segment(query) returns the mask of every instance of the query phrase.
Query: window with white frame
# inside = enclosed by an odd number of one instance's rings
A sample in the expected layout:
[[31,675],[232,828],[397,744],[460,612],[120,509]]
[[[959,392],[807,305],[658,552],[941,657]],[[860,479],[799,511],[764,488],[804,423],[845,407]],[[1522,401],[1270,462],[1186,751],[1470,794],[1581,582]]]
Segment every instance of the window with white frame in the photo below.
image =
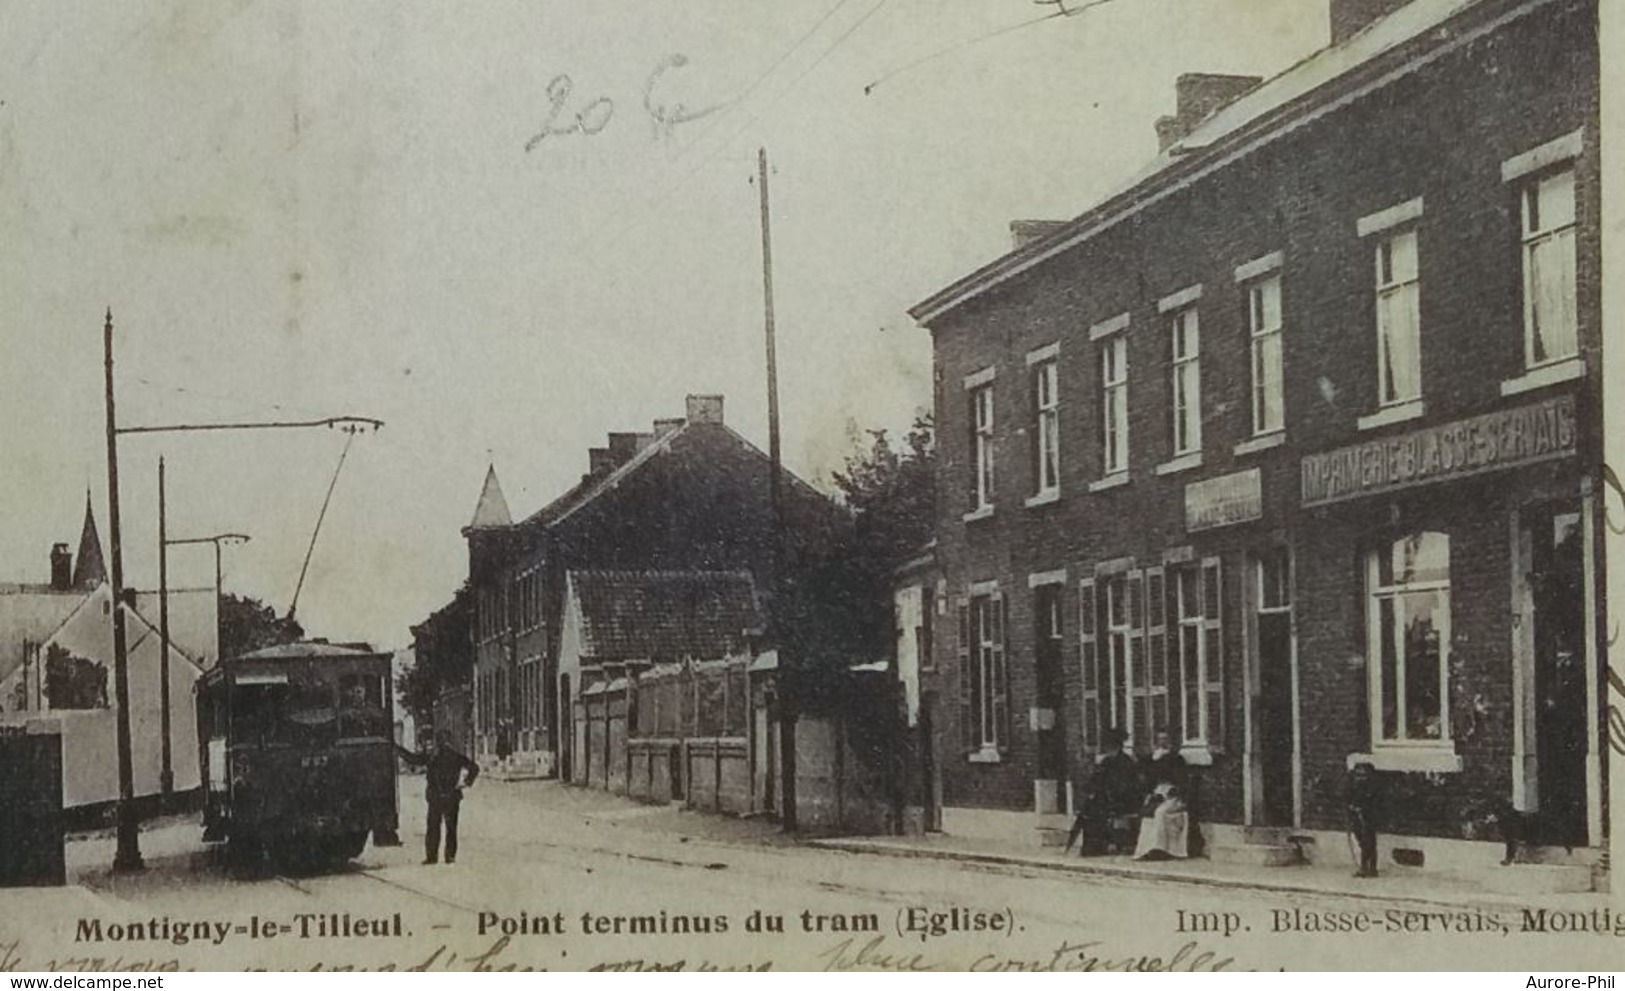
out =
[[1051,358],[1035,363],[1031,369],[1034,407],[1033,441],[1033,473],[1035,494],[1043,495],[1057,492],[1060,484],[1059,467],[1060,448],[1059,443],[1058,361]]
[[992,509],[994,493],[994,421],[993,388],[990,383],[970,389],[971,439],[972,467],[971,492],[973,510]]
[[1389,541],[1369,555],[1367,569],[1368,607],[1368,660],[1372,745],[1445,745],[1450,739],[1448,693],[1450,641],[1450,571],[1448,535],[1438,532],[1420,532]]
[[1126,335],[1119,333],[1104,340],[1100,345],[1102,413],[1102,471],[1104,475],[1120,474],[1128,471],[1128,376]]
[[1521,189],[1521,226],[1526,367],[1532,369],[1578,355],[1578,333],[1575,230],[1575,175],[1571,169],[1530,178]]
[[1257,281],[1247,287],[1250,352],[1252,426],[1255,436],[1284,430],[1281,279],[1278,275]]
[[1388,406],[1415,401],[1421,398],[1421,363],[1418,234],[1414,228],[1387,234],[1379,240],[1375,252],[1376,312],[1379,376],[1379,404]]
[[1180,692],[1180,728],[1184,745],[1216,747],[1220,744],[1222,721],[1222,638],[1220,565],[1217,558],[1171,570],[1169,576],[1171,608],[1176,627],[1173,637]]
[[1099,749],[1105,728],[1116,727],[1139,749],[1149,749],[1158,734],[1169,728],[1170,690],[1167,644],[1164,568],[1158,567],[1128,571],[1079,583],[1079,629],[1084,743],[1087,748]]
[[1175,457],[1199,452],[1201,448],[1200,357],[1198,317],[1196,307],[1188,307],[1172,314],[1170,326],[1171,336],[1171,425],[1173,452]]
[[960,719],[963,748],[968,752],[993,755],[1008,744],[1010,735],[1005,633],[1007,613],[1005,598],[998,592],[973,596],[959,606],[959,637]]

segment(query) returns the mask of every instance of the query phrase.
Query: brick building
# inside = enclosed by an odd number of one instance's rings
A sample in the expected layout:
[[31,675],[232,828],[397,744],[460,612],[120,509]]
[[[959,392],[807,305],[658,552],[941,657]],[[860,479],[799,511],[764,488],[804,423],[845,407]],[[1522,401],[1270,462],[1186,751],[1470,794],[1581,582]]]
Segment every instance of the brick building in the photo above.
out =
[[[561,689],[557,664],[568,571],[742,571],[750,574],[758,590],[773,590],[774,533],[768,456],[724,424],[722,396],[689,396],[685,418],[655,421],[651,433],[610,433],[606,446],[589,450],[589,471],[568,492],[528,517],[513,523],[493,470],[488,474],[474,517],[464,532],[469,548],[468,588],[473,611],[474,669],[474,744],[477,758],[500,773],[570,777],[570,767],[558,768],[561,729],[574,721],[568,704],[573,688]],[[787,560],[794,560],[797,546],[816,546],[847,518],[835,504],[786,471],[783,491]]]
[[1331,0],[1332,45],[1266,82],[1211,75],[1180,78],[1177,114],[1156,123],[1162,150],[1150,170],[1081,216],[1060,226],[1021,225],[1016,249],[916,305],[912,315],[933,334],[940,459],[935,656],[939,760],[947,805],[1058,812],[1092,765],[1104,728],[1120,725],[1141,752],[1167,732],[1195,768],[1206,825],[1276,826],[1311,857],[1343,852],[1347,766],[1369,760],[1381,773],[1386,841],[1405,861],[1494,863],[1498,830],[1520,822],[1540,857],[1575,845],[1580,864],[1604,844],[1598,465],[1600,458],[1598,48],[1595,0]]

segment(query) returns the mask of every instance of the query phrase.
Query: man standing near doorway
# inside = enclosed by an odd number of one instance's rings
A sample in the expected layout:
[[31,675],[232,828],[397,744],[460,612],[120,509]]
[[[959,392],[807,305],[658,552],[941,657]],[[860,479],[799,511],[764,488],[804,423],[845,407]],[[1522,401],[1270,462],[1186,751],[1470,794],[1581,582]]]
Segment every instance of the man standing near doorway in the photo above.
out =
[[437,733],[430,741],[427,751],[419,753],[397,746],[398,751],[407,763],[426,768],[425,796],[427,805],[424,864],[436,864],[439,860],[442,830],[444,825],[444,859],[447,864],[455,863],[458,846],[458,819],[463,788],[472,786],[480,771],[477,764],[453,748],[447,733]]

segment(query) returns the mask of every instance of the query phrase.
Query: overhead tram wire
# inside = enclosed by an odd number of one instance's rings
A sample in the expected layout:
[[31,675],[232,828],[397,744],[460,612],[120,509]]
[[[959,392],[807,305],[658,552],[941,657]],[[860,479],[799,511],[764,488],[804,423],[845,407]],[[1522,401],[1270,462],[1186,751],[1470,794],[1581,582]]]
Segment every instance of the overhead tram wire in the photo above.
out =
[[[713,136],[720,133],[727,114],[745,103],[763,83],[782,66],[836,14],[853,0],[837,0],[762,72],[743,88],[738,94],[726,101],[700,134],[682,146],[672,160],[674,166],[681,163],[700,147],[708,145]],[[615,208],[603,224],[597,225],[596,230],[615,229],[622,219],[636,207],[641,215],[682,184],[693,173],[685,173],[677,182],[665,187],[659,195],[640,201],[625,199]],[[595,236],[583,242],[583,252],[597,251],[601,243]],[[601,244],[606,247],[618,241],[622,234],[616,234],[607,242]]]
[[1060,6],[1056,11],[1000,28],[966,40],[954,43],[920,57],[901,66],[872,81],[864,87],[864,94],[869,95],[882,84],[913,69],[942,57],[1022,29],[1057,19],[1076,16],[1090,9],[1114,2],[1114,0],[1089,0],[1075,7]]
[[[811,63],[800,72],[765,104],[718,143],[720,147],[726,147],[793,91],[799,83],[822,64],[890,1],[878,0],[875,4],[849,26]],[[614,231],[606,240],[589,245],[587,251],[607,249],[637,228],[648,212],[647,208],[668,198],[697,174],[712,159],[702,158],[694,166],[680,175],[672,182],[662,187],[658,194],[648,199],[638,213],[638,218]]]
[[[721,109],[725,112],[739,106],[749,99],[752,94],[798,50],[809,40],[842,8],[853,0],[836,0],[810,27],[787,48],[761,73],[750,82],[734,97],[726,102]],[[696,148],[703,144],[710,135],[719,131],[724,115],[720,116],[697,138],[680,149],[674,161],[680,162]]]

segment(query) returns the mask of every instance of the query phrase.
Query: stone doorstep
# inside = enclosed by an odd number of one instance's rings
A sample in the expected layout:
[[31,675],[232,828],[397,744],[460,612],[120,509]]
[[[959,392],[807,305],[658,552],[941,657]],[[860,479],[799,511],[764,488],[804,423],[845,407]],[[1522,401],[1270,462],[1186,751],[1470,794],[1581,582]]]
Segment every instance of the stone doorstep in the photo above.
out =
[[1262,867],[1286,867],[1302,865],[1304,861],[1300,848],[1293,844],[1248,843],[1237,845],[1221,845],[1208,847],[1207,858],[1215,863]]

